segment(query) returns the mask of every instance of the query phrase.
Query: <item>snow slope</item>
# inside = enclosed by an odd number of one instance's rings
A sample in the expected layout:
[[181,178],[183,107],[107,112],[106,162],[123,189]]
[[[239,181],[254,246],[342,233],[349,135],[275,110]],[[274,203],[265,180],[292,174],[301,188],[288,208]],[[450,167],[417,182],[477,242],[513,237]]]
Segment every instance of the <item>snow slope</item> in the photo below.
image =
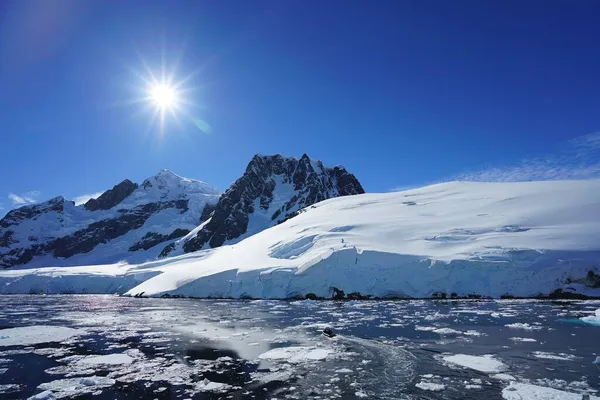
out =
[[600,264],[600,180],[511,183],[450,182],[402,192],[379,194],[367,194],[330,199],[306,208],[294,218],[231,245],[133,266],[104,266],[11,271],[0,272],[0,286],[3,293],[36,291],[57,292],[67,289],[72,292],[123,292],[148,295],[177,294],[205,297],[253,297],[283,298],[304,296],[309,293],[324,297],[333,296],[335,287],[347,294],[355,292],[382,297],[430,297],[443,293],[471,294],[498,297],[504,294],[523,296],[549,293],[559,288],[599,295],[600,290],[587,288],[584,283],[586,274]]

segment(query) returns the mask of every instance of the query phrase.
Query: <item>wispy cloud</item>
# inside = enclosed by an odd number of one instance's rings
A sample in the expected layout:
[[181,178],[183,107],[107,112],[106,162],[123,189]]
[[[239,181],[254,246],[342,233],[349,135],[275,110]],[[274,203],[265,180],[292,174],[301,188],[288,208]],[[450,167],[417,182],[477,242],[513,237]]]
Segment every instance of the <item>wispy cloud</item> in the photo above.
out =
[[85,203],[90,199],[99,197],[103,192],[94,192],[96,193],[85,194],[74,197],[73,200],[75,203],[75,205],[80,205]]
[[38,198],[41,194],[39,191],[35,190],[18,195],[14,193],[8,193],[8,197],[12,202],[14,206],[19,206],[31,204],[36,203]]
[[486,168],[475,171],[467,172],[454,176],[451,180],[478,181],[496,181],[500,182],[517,181],[586,179],[600,178],[600,132],[578,137],[568,142],[564,150],[558,153],[536,158],[525,159],[515,165]]
[[390,192],[396,192],[405,191],[418,188],[425,186],[427,186],[427,184],[414,184],[412,185],[403,185],[391,188],[389,191]]

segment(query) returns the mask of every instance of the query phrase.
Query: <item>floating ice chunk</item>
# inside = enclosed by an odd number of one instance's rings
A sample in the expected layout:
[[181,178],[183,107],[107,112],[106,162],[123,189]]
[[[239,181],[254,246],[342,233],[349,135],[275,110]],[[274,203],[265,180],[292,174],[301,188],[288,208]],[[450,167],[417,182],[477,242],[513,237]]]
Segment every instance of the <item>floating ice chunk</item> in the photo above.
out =
[[535,357],[541,359],[560,360],[571,361],[577,359],[578,357],[570,354],[562,353],[556,354],[548,352],[536,351],[531,354]]
[[17,384],[0,384],[0,394],[5,393],[11,393],[19,390],[21,386]]
[[336,373],[342,373],[344,374],[350,373],[354,372],[350,369],[346,368],[342,368],[342,369],[335,370]]
[[133,358],[125,354],[111,354],[107,355],[95,356],[87,357],[82,359],[77,362],[79,364],[106,365],[110,365],[131,364],[134,360]]
[[223,389],[228,387],[230,386],[223,383],[214,382],[207,380],[209,379],[204,379],[204,380],[197,383],[195,387],[199,390],[202,391],[214,391]]
[[297,363],[322,360],[326,358],[333,351],[326,349],[313,347],[293,346],[291,347],[276,348],[259,355],[259,359],[268,360],[280,360],[292,363]]
[[599,364],[600,366],[600,356],[597,356],[594,362],[595,364]]
[[509,368],[507,365],[495,359],[493,355],[475,356],[460,354],[455,355],[445,356],[444,355],[443,360],[449,363],[472,369],[486,373],[497,373],[505,371]]
[[491,378],[496,379],[503,381],[516,381],[516,378],[509,374],[504,373],[501,373],[497,374],[491,375]]
[[462,332],[454,329],[448,328],[439,328],[432,331],[441,335],[458,335],[464,333]]
[[535,330],[540,330],[543,328],[540,326],[531,325],[527,323],[513,323],[511,324],[506,324],[505,326],[509,328],[516,329],[520,329],[532,331]]
[[86,394],[91,393],[103,388],[109,387],[115,384],[115,380],[107,377],[95,376],[88,377],[83,377],[63,379],[40,384],[37,388],[44,391],[51,391],[54,396],[58,399],[79,396]]
[[537,342],[537,340],[532,338],[513,337],[512,337],[509,339],[516,342]]
[[[583,395],[576,393],[571,393],[551,388],[529,384],[511,382],[510,386],[502,390],[503,399],[508,400],[520,400],[524,399],[537,400],[581,400]],[[600,400],[600,397],[590,396],[590,400]]]
[[414,385],[418,388],[422,390],[435,391],[441,391],[445,389],[445,385],[431,382],[428,382],[422,381]]
[[430,327],[424,326],[415,325],[414,329],[420,331],[434,331],[439,328],[434,327]]
[[598,310],[595,310],[595,315],[591,316],[581,317],[580,320],[590,324],[596,325],[600,325],[600,309],[596,309]]
[[0,331],[0,346],[21,346],[38,344],[52,342],[60,342],[77,335],[84,333],[84,331],[60,326],[49,326],[40,325],[36,326],[30,326],[4,329]]
[[482,386],[479,384],[466,384],[465,387],[465,389],[482,389]]
[[368,396],[367,394],[361,391],[357,391],[356,393],[355,391],[355,396],[359,398],[367,398]]
[[53,391],[47,390],[42,392],[28,398],[28,400],[49,400],[56,399],[56,398],[52,392]]
[[465,335],[470,336],[483,336],[484,334],[479,332],[475,330],[468,330],[462,333]]

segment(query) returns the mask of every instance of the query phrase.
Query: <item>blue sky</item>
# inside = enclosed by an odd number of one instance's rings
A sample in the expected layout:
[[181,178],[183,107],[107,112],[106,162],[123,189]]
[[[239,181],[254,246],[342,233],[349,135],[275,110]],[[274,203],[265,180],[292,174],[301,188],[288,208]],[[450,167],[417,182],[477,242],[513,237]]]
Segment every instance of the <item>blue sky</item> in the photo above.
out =
[[[69,198],[105,190],[127,177],[138,182],[166,167],[183,176],[201,179],[223,190],[240,175],[254,153],[300,155],[305,152],[329,165],[342,164],[355,173],[368,191],[383,191],[452,179],[512,180],[586,178],[600,175],[600,102],[599,2],[595,1],[398,1],[198,1],[56,1],[41,2],[9,1],[0,2],[0,202],[4,212],[12,207],[62,194]],[[160,74],[163,59],[169,73],[176,63],[175,81],[187,77],[185,98],[192,103],[176,119],[167,117],[163,134],[147,103],[131,103],[145,94],[144,63],[156,74]],[[209,135],[195,127],[193,118],[205,121],[213,128]]]

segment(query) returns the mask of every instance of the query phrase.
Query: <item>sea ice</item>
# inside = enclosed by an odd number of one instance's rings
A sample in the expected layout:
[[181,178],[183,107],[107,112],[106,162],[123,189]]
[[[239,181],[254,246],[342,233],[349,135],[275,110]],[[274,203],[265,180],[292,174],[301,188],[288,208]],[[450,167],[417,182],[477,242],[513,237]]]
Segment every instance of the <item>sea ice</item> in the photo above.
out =
[[60,342],[77,335],[84,333],[84,331],[66,327],[38,325],[39,326],[30,326],[4,329],[0,331],[0,346],[21,346],[52,342]]
[[513,337],[512,337],[509,339],[516,342],[537,342],[537,340],[532,338]]
[[595,311],[595,315],[590,316],[582,317],[580,319],[585,322],[594,325],[600,325],[600,309],[596,309]]
[[422,390],[435,391],[441,391],[445,389],[445,385],[429,382],[422,381],[414,385],[418,388]]
[[259,359],[268,360],[279,360],[286,361],[290,363],[297,363],[322,360],[326,358],[333,351],[326,349],[313,347],[294,346],[290,347],[275,348],[259,355]]
[[536,351],[531,354],[535,357],[542,359],[560,360],[571,361],[576,359],[579,358],[575,356],[570,354],[562,353],[556,354],[548,352]]
[[[532,400],[581,400],[583,395],[576,393],[571,393],[556,389],[524,383],[511,382],[510,386],[502,390],[503,399],[508,400],[521,400],[525,399]],[[590,400],[600,400],[600,397],[590,396]]]
[[531,331],[536,330],[540,330],[543,328],[540,326],[531,325],[527,323],[513,323],[511,324],[506,324],[505,326],[509,328],[516,329],[521,329]]
[[507,365],[495,359],[492,355],[476,356],[461,354],[455,354],[457,355],[444,356],[443,360],[449,363],[472,369],[486,373],[497,373],[505,371],[509,368]]
[[110,354],[108,355],[95,356],[87,357],[82,359],[77,362],[79,364],[106,365],[110,365],[129,364],[135,360],[133,358],[125,354]]
[[89,377],[82,377],[62,379],[40,384],[37,388],[44,391],[51,391],[54,397],[58,399],[79,396],[97,391],[99,389],[109,387],[115,384],[115,380],[110,378],[98,376],[91,376]]

